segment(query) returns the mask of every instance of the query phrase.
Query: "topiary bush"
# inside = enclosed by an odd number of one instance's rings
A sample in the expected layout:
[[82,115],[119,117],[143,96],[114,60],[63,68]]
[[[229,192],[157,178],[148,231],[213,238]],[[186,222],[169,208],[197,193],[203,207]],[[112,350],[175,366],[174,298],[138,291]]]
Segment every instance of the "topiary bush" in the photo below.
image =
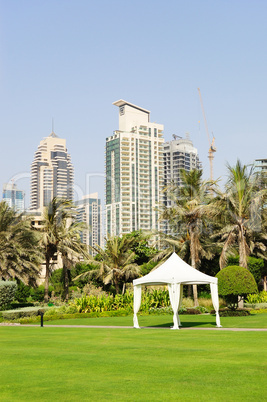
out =
[[223,296],[228,305],[231,310],[235,310],[238,306],[238,302],[251,293],[257,293],[258,290],[256,282],[253,276],[248,269],[238,266],[228,266],[220,271],[216,276],[218,279],[218,291],[219,295]]
[[[254,277],[257,284],[258,285],[259,285],[263,273],[264,265],[264,260],[260,258],[257,258],[249,256],[248,258],[247,256],[248,269],[252,274]],[[239,263],[239,256],[229,256],[228,259],[228,264],[229,266],[238,265]]]
[[14,281],[0,281],[0,310],[5,310],[10,304],[14,299],[15,294],[17,289],[17,283]]

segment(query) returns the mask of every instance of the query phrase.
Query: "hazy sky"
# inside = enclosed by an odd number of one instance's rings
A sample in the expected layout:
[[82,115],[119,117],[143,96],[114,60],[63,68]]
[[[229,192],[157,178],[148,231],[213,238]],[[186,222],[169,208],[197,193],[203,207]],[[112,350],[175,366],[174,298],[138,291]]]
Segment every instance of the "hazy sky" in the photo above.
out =
[[67,148],[71,155],[75,170],[75,183],[78,194],[97,191],[103,196],[104,180],[104,154],[105,138],[118,128],[118,108],[111,104],[118,99],[124,99],[151,111],[151,120],[165,125],[165,140],[170,140],[173,133],[182,136],[188,131],[203,163],[205,177],[210,176],[207,156],[209,147],[197,89],[200,86],[210,134],[214,133],[217,150],[214,161],[214,176],[224,181],[226,172],[225,163],[234,164],[239,157],[246,164],[257,158],[266,157],[267,109],[267,29],[266,25],[267,5],[266,0],[172,0],[0,0],[0,71],[1,77],[0,100],[0,122],[1,142],[0,165],[0,187],[14,176],[19,187],[25,190],[29,203],[29,180],[30,166],[36,149],[42,139],[51,133],[54,117],[54,130],[58,136],[67,140]]

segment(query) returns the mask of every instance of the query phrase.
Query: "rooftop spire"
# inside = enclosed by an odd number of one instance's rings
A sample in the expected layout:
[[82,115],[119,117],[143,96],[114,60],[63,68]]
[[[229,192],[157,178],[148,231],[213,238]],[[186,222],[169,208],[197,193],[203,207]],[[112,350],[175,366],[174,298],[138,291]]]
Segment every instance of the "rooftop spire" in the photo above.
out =
[[48,136],[53,138],[57,138],[59,137],[55,134],[54,129],[54,119],[52,116],[52,131],[50,135]]

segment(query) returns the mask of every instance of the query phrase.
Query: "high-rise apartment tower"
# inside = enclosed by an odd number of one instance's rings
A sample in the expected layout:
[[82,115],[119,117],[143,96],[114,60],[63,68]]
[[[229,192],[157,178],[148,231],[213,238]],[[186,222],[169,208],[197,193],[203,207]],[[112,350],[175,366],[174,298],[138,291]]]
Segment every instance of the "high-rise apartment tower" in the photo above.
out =
[[48,205],[51,200],[55,197],[65,199],[73,200],[74,171],[70,156],[66,148],[66,140],[59,138],[53,131],[49,136],[41,141],[35,154],[31,167],[31,192],[30,209],[33,210],[42,211],[44,207]]
[[162,202],[163,174],[163,125],[150,122],[150,112],[147,110],[123,100],[112,103],[119,108],[119,130],[114,131],[112,136],[106,138],[106,230],[108,234],[115,235],[119,235],[140,229],[147,230],[159,229],[158,212],[155,210],[158,203]]
[[[186,139],[176,135],[173,135],[174,139],[171,141],[164,143],[164,187],[166,187],[171,184],[175,184],[179,188],[182,184],[180,174],[180,169],[185,169],[183,170],[189,171],[193,169],[201,169],[201,164],[199,161],[198,150],[194,147],[192,142],[189,137],[189,134],[186,134]],[[174,201],[168,197],[167,192],[164,192],[164,204],[166,207],[170,207],[174,205]],[[163,222],[163,229],[165,233],[171,233],[169,227],[168,222]]]
[[[175,183],[178,187],[181,186],[180,168],[185,170],[189,171],[193,169],[201,169],[201,163],[199,162],[199,158],[197,149],[194,146],[187,133],[186,138],[184,138],[174,135],[173,134],[174,140],[164,143],[164,184],[166,187],[168,184]],[[165,205],[171,205],[171,201],[165,198]]]

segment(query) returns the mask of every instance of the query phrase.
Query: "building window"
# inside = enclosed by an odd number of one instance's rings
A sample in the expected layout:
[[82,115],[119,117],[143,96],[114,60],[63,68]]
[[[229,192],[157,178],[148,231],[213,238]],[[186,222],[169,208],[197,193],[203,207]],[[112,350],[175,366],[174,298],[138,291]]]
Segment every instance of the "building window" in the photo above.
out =
[[157,137],[157,130],[158,129],[154,128],[154,137]]

